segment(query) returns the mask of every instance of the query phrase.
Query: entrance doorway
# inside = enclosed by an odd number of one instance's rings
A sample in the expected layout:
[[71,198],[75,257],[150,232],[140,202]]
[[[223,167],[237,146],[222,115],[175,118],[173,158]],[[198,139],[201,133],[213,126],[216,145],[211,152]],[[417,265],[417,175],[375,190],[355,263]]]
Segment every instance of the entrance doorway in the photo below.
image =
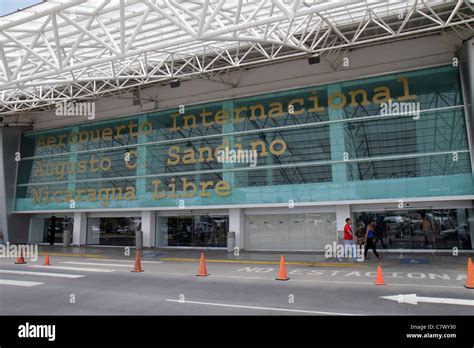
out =
[[99,245],[122,246],[135,246],[135,232],[141,230],[142,227],[140,215],[135,217],[89,217],[87,221],[87,234],[86,245]]
[[371,221],[375,221],[376,242],[378,247],[384,247],[392,249],[451,249],[455,247],[459,249],[473,249],[472,241],[474,233],[473,226],[470,225],[470,219],[469,214],[472,214],[472,210],[466,209],[407,209],[403,210],[389,210],[382,212],[362,212],[354,214],[355,227],[356,235],[363,236],[367,225]]
[[37,218],[37,217],[31,219],[30,234],[30,243],[50,243],[53,236],[54,236],[54,244],[63,244],[63,235],[65,231],[69,232],[70,239],[70,243],[72,243],[72,235],[74,223],[74,218],[65,216],[60,217],[56,216],[55,221],[54,233],[52,233],[52,217],[43,218],[41,217]]
[[204,215],[161,216],[157,217],[157,245],[162,246],[177,246],[200,247],[227,247],[227,237],[229,226],[229,217],[225,215],[204,214]]

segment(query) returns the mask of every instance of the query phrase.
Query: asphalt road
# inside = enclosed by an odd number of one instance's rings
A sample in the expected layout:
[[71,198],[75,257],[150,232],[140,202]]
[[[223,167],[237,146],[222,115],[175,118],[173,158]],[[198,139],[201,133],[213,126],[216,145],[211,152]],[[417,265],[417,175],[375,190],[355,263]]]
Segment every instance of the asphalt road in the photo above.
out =
[[[15,266],[13,259],[0,259],[0,306],[2,315],[470,315],[474,314],[474,290],[464,288],[466,271],[461,262],[446,268],[433,265],[408,265],[387,261],[381,263],[387,286],[375,286],[377,260],[358,263],[301,265],[296,263],[288,265],[287,269],[290,281],[275,281],[279,265],[262,263],[216,262],[207,262],[207,269],[210,275],[206,277],[197,277],[198,261],[146,261],[141,264],[145,271],[141,273],[132,273],[133,259],[72,257],[52,257],[52,267],[41,266],[43,260]],[[449,303],[426,303],[410,304],[398,297],[395,301],[383,298],[387,296],[397,296],[403,294],[415,294],[424,301],[439,302],[450,298]]]

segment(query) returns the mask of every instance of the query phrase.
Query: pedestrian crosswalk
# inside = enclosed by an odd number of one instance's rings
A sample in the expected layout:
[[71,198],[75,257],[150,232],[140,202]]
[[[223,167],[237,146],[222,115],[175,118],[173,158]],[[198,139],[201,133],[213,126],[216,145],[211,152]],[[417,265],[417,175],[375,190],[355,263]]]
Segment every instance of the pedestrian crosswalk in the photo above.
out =
[[133,264],[118,264],[104,263],[84,262],[64,261],[66,262],[61,262],[61,264],[83,265],[90,266],[97,266],[116,267],[124,267],[129,268],[133,267]]
[[70,280],[84,278],[87,274],[102,273],[109,273],[126,268],[133,269],[133,262],[125,260],[115,260],[111,259],[106,262],[91,262],[69,261],[57,261],[54,265],[46,266],[38,264],[14,265],[10,264],[6,267],[0,263],[0,288],[3,286],[32,287],[47,284],[49,280],[56,278]]
[[0,285],[10,285],[24,287],[30,287],[38,285],[45,284],[40,282],[26,281],[21,281],[4,279],[0,279]]
[[65,278],[80,278],[85,276],[83,275],[69,274],[59,273],[39,272],[24,271],[10,270],[0,270],[0,273],[7,274],[27,275],[38,276],[50,277]]
[[[49,271],[52,266],[30,265],[19,265],[12,269],[0,269],[0,290],[3,285],[7,286],[26,287],[31,287],[45,284],[53,278],[65,279],[70,280],[84,278],[84,274],[63,273],[51,272]],[[44,268],[40,271],[29,271],[26,267],[31,268],[33,267]]]
[[[125,264],[126,263],[134,265],[133,264],[133,262],[129,260],[113,259],[101,258],[100,261],[112,261],[116,263],[121,263]],[[164,262],[162,261],[155,261],[141,260],[141,263],[144,264],[161,264]],[[97,259],[91,259],[87,258],[87,260],[93,260],[95,261]]]
[[[58,266],[47,266],[48,269],[66,270],[73,271],[94,272],[101,272],[106,273],[113,272],[115,271],[110,269],[96,268],[88,268],[78,267]],[[26,267],[37,268],[45,268],[45,266],[39,265],[29,265]]]

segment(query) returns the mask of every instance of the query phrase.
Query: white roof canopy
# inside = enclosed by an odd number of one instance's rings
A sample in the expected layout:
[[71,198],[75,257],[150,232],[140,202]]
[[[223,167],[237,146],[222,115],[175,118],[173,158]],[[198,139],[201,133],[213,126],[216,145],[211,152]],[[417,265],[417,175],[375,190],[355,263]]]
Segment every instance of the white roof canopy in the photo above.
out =
[[404,38],[431,34],[441,31],[450,31],[465,38],[472,36],[474,23],[473,6],[469,0],[449,1],[443,0],[335,1],[235,0],[49,0],[0,18],[0,114],[10,114],[46,107],[61,100],[75,100],[117,93],[151,83],[165,83],[175,79],[188,79],[196,76],[207,78],[241,68],[312,55],[330,55],[350,48]]

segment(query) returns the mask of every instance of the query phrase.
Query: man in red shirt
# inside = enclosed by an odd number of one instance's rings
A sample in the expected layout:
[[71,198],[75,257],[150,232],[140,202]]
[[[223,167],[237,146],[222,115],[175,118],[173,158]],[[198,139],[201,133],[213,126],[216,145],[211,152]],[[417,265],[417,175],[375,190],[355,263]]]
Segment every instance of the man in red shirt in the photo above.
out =
[[347,218],[345,219],[346,223],[344,227],[344,247],[345,255],[349,255],[349,249],[352,256],[352,260],[357,260],[356,249],[354,242],[354,234],[353,234],[351,226],[352,222],[351,218]]

